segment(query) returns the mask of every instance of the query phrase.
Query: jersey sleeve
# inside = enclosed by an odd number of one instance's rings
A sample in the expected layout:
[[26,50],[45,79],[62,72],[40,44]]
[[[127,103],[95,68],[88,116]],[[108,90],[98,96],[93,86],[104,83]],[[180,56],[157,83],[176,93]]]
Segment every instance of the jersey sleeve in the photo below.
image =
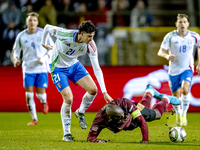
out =
[[74,36],[76,32],[74,34],[74,31],[65,29],[60,27],[49,25],[47,24],[44,29],[44,31],[42,40],[42,44],[44,45],[46,44],[46,40],[48,35],[49,34],[64,43],[69,43],[67,42],[72,41],[74,40]]
[[[54,42],[51,36],[49,35],[48,34],[47,40],[47,44],[53,46],[54,46]],[[52,51],[50,50],[48,50],[46,54],[50,56],[52,55]]]
[[108,92],[106,90],[103,74],[99,64],[98,59],[97,48],[94,42],[95,41],[91,41],[88,45],[87,50],[89,56],[94,72],[95,75],[97,79],[101,89],[102,93],[104,92]]
[[41,41],[42,45],[46,45],[46,41],[49,34],[52,36],[55,34],[56,34],[57,27],[55,26],[54,26],[47,24],[44,28],[43,32],[42,43]]
[[200,47],[200,35],[198,33],[197,36],[197,44],[196,42],[197,47]]
[[100,109],[97,114],[94,120],[93,119],[93,123],[90,129],[87,139],[88,142],[97,142],[101,139],[97,139],[98,136],[102,130],[106,127],[104,119],[102,117],[102,110]]
[[97,142],[101,139],[97,139],[98,135],[99,135],[103,128],[98,125],[93,124],[90,129],[87,139],[88,142]]
[[170,35],[172,33],[168,33],[164,38],[161,44],[160,48],[167,50],[169,50],[170,46],[170,38],[171,40]]
[[13,48],[13,58],[17,58],[15,57],[20,58],[20,55],[22,48],[20,37],[21,37],[21,33],[19,34],[18,34],[15,40],[15,42]]
[[136,118],[136,119],[139,124],[141,130],[142,136],[143,137],[142,141],[149,141],[148,134],[148,126],[143,116],[141,115]]

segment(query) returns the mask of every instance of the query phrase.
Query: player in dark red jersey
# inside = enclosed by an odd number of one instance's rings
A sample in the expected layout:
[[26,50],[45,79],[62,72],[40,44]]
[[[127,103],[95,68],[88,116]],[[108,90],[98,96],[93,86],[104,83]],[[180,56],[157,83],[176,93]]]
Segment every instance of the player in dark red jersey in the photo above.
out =
[[[146,122],[150,122],[154,120],[159,119],[162,117],[163,112],[165,112],[168,104],[179,105],[181,103],[179,99],[173,96],[162,94],[155,90],[151,85],[147,85],[146,92],[142,99],[139,103],[133,102],[131,100],[124,98],[119,98],[115,99],[109,103],[108,103],[102,107],[101,107],[96,116],[90,129],[90,131],[87,140],[89,142],[95,142],[104,143],[110,141],[109,139],[97,139],[97,137],[104,128],[107,128],[115,133],[117,133],[123,130],[132,130],[138,127],[142,128],[141,129],[143,139],[142,140],[143,143],[148,143],[149,140],[148,135],[148,126]],[[150,110],[150,104],[152,97],[153,97],[159,100],[158,104],[157,102]]]

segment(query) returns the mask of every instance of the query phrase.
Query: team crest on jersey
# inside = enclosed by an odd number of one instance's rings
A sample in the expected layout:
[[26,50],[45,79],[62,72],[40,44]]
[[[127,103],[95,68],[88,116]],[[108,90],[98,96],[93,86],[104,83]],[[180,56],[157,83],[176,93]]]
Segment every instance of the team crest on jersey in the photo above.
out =
[[193,41],[188,41],[188,45],[192,45],[193,43]]
[[28,41],[26,39],[24,43],[28,43]]
[[61,87],[61,85],[58,81],[57,85],[60,89]]
[[56,29],[53,29],[53,35],[56,35],[57,31]]
[[94,126],[96,127],[92,127],[93,132],[94,131],[98,131],[98,127]]
[[82,51],[84,50],[80,48],[79,51],[83,52]]

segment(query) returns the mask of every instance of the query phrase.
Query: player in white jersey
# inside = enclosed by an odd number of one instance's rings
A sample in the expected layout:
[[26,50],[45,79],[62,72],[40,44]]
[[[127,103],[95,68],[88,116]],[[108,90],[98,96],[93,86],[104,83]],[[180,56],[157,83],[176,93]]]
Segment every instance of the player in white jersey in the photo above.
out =
[[[169,83],[172,93],[172,95],[178,97],[179,99],[180,95],[182,99],[182,109],[181,111],[180,106],[175,106],[176,114],[176,121],[178,125],[185,126],[187,125],[187,121],[186,116],[189,106],[189,101],[190,99],[189,94],[189,90],[191,83],[192,78],[193,76],[194,62],[193,55],[194,47],[196,46],[198,47],[198,51],[200,52],[200,42],[199,35],[196,33],[189,30],[188,31],[189,23],[189,19],[187,15],[183,14],[178,14],[176,23],[177,30],[173,31],[169,33],[165,36],[160,48],[158,52],[158,56],[165,58],[170,61],[169,62],[169,72],[168,70],[170,82]],[[197,66],[197,71],[200,75],[200,61]],[[199,57],[200,57],[200,53],[199,52]],[[182,90],[182,94],[181,94],[181,90]]]
[[[38,121],[34,99],[34,93],[33,88],[36,87],[36,96],[40,99],[42,106],[42,111],[44,114],[48,113],[47,95],[46,94],[45,90],[48,86],[48,69],[49,67],[47,62],[49,53],[41,44],[42,37],[43,33],[43,29],[38,27],[37,28],[38,22],[38,14],[34,12],[32,12],[27,15],[26,21],[27,29],[26,29],[19,33],[15,41],[13,48],[14,67],[16,67],[20,65],[20,54],[22,50],[22,56],[23,64],[22,62],[23,74],[23,85],[25,89],[26,93],[26,100],[28,109],[30,114],[32,118],[32,121],[27,124],[30,125],[37,125]],[[50,37],[48,40],[49,43],[53,43],[53,42]]]
[[63,103],[61,109],[61,116],[63,128],[64,132],[63,141],[75,141],[71,134],[70,127],[71,129],[71,106],[73,101],[73,97],[72,92],[70,88],[68,79],[74,83],[80,86],[87,91],[83,97],[80,107],[76,110],[75,114],[78,119],[79,117],[79,126],[84,129],[86,129],[87,125],[85,121],[85,116],[84,114],[86,110],[91,104],[97,93],[97,88],[95,83],[87,71],[82,64],[78,61],[77,57],[88,53],[94,72],[100,86],[102,92],[107,103],[113,99],[107,93],[105,85],[102,71],[99,65],[98,58],[97,48],[93,39],[95,34],[96,28],[91,21],[83,21],[79,26],[79,30],[70,30],[57,27],[50,25],[46,25],[44,29],[44,33],[42,41],[42,45],[49,50],[53,47],[49,45],[45,45],[46,38],[48,34],[57,38],[52,53],[50,66],[51,70],[51,75],[54,83],[58,90],[61,94],[63,98]]

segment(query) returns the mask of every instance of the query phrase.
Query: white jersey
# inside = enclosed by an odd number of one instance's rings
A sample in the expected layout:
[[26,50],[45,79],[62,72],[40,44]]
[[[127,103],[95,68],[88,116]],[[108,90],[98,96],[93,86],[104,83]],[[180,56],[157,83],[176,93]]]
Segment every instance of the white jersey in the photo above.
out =
[[[15,43],[13,48],[14,52],[14,58],[18,57],[19,59],[20,57],[21,49],[22,51],[23,58],[22,56],[23,64],[22,62],[23,73],[44,73],[48,72],[48,64],[46,63],[48,60],[48,55],[46,55],[50,53],[41,45],[41,42],[43,33],[43,29],[38,27],[36,32],[33,34],[28,34],[27,29],[26,29],[19,33],[17,37],[16,38]],[[48,38],[48,43],[54,44],[51,38]],[[42,65],[40,64],[38,64],[38,59],[41,58]]]
[[169,51],[169,54],[174,54],[175,56],[175,61],[173,62],[169,61],[169,68],[168,73],[173,76],[180,74],[186,70],[191,69],[193,70],[194,68],[194,60],[193,55],[194,47],[196,46],[200,46],[200,42],[199,35],[195,32],[189,31],[188,29],[186,36],[184,37],[182,37],[179,35],[177,30],[175,30],[169,33],[165,36],[163,42],[162,40],[161,48]]
[[69,30],[62,28],[50,25],[46,25],[44,29],[44,33],[42,41],[43,46],[46,42],[46,38],[48,34],[48,33],[52,36],[56,37],[57,39],[53,48],[53,51],[50,60],[52,66],[59,68],[67,68],[78,62],[78,57],[85,54],[87,52],[91,61],[92,66],[96,77],[101,88],[102,92],[106,92],[105,83],[104,84],[103,74],[99,65],[98,58],[97,48],[95,43],[96,42],[92,41],[88,44],[84,43],[77,43],[75,39],[76,35],[78,34],[78,30]]

